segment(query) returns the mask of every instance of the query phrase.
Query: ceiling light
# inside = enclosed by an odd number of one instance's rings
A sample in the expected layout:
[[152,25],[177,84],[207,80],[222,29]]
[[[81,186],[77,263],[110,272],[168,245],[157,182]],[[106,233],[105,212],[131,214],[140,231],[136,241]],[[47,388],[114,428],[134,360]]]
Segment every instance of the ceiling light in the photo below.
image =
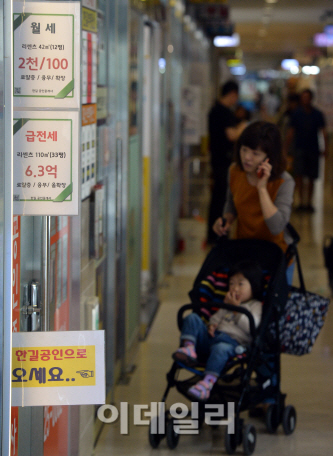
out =
[[316,34],[315,34],[313,39],[314,45],[321,47],[328,47],[333,46],[333,37],[324,33],[318,33]]
[[235,33],[231,36],[216,36],[214,39],[214,46],[219,47],[235,47],[239,45],[240,43],[240,38],[239,34]]
[[165,69],[166,67],[166,62],[165,58],[160,58],[158,62],[159,68],[161,69]]
[[278,0],[264,0],[267,2],[265,3],[274,4],[272,3],[277,3]]
[[241,64],[241,65],[230,67],[230,73],[236,76],[241,76],[245,74],[246,73],[246,69],[245,65]]
[[291,74],[295,75],[299,73],[300,71],[299,67],[297,66],[291,66],[289,70]]
[[297,67],[298,69],[299,63],[296,59],[283,59],[281,63],[281,67],[285,70],[289,70],[293,67]]
[[320,68],[317,66],[305,66],[302,68],[302,72],[307,75],[316,75],[320,73]]

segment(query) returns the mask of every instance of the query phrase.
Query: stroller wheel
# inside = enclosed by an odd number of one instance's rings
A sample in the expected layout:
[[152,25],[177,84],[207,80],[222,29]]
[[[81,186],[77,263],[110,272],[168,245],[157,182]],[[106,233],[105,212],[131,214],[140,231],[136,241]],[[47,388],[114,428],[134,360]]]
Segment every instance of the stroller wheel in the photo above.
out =
[[157,448],[163,436],[159,433],[153,433],[153,428],[155,432],[157,429],[158,431],[158,418],[154,416],[150,422],[149,429],[149,435],[148,433],[149,438],[149,442],[152,448]]
[[175,419],[171,418],[167,421],[166,430],[166,436],[167,444],[170,449],[174,449],[177,447],[179,440],[180,435],[175,431],[174,427],[174,423]]
[[228,432],[228,425],[225,429],[225,437],[224,441],[225,443],[225,447],[227,454],[231,455],[235,453],[237,446],[237,433],[231,434]]
[[279,423],[279,417],[277,414],[277,405],[275,404],[270,404],[268,408],[267,409],[265,417],[265,422],[267,430],[270,434],[274,434],[276,431],[278,427]]
[[296,421],[297,417],[295,408],[291,405],[290,405],[286,407],[285,408],[283,412],[282,423],[284,432],[287,436],[293,433],[295,429],[296,425]]
[[251,424],[249,424],[245,426],[243,433],[243,444],[244,454],[247,455],[251,455],[254,451],[256,443],[256,432],[255,427]]

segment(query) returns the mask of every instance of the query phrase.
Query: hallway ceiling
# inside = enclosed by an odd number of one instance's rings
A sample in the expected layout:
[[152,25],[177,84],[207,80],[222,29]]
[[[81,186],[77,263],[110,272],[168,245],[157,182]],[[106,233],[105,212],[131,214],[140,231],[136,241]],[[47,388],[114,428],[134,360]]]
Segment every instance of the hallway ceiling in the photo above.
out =
[[248,69],[273,68],[278,66],[282,58],[293,57],[300,59],[307,63],[311,63],[315,56],[323,52],[323,48],[313,47],[313,36],[317,33],[322,33],[325,26],[329,23],[333,24],[333,0],[279,0],[275,3],[268,3],[264,0],[229,0],[228,4],[230,8],[230,21],[235,24],[235,32],[240,35],[240,47],[244,54],[244,60]]

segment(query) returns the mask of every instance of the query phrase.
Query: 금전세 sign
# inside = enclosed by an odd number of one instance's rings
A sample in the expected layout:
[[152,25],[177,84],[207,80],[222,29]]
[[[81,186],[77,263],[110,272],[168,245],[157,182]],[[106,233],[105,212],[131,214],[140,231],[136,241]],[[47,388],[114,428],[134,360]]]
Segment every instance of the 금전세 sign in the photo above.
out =
[[13,208],[14,214],[23,215],[78,215],[78,112],[42,111],[16,111],[13,126],[13,142],[14,146],[13,167],[14,171],[13,184]]

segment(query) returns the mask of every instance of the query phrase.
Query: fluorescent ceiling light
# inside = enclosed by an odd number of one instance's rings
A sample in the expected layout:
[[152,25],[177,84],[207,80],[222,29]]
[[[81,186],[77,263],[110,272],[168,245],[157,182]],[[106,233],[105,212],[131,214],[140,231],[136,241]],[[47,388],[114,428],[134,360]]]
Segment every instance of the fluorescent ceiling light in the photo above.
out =
[[299,66],[299,62],[295,59],[283,59],[281,63],[281,67],[285,70],[289,70],[293,67],[297,67]]
[[246,69],[245,65],[241,64],[241,65],[230,67],[230,73],[236,76],[241,76],[245,74],[246,73]]
[[314,35],[314,40],[313,38],[314,45],[321,47],[324,47],[333,46],[333,36],[325,34],[326,33],[318,33]]
[[320,73],[320,68],[317,66],[305,66],[302,68],[302,72],[307,75],[316,75]]
[[161,69],[165,69],[166,67],[166,62],[165,58],[160,58],[158,62],[159,68]]
[[299,67],[297,66],[293,66],[295,67],[292,67],[289,69],[290,73],[295,75],[299,73],[300,71]]
[[235,47],[239,45],[240,43],[240,38],[239,34],[235,33],[231,36],[216,36],[214,39],[214,46],[219,47]]

